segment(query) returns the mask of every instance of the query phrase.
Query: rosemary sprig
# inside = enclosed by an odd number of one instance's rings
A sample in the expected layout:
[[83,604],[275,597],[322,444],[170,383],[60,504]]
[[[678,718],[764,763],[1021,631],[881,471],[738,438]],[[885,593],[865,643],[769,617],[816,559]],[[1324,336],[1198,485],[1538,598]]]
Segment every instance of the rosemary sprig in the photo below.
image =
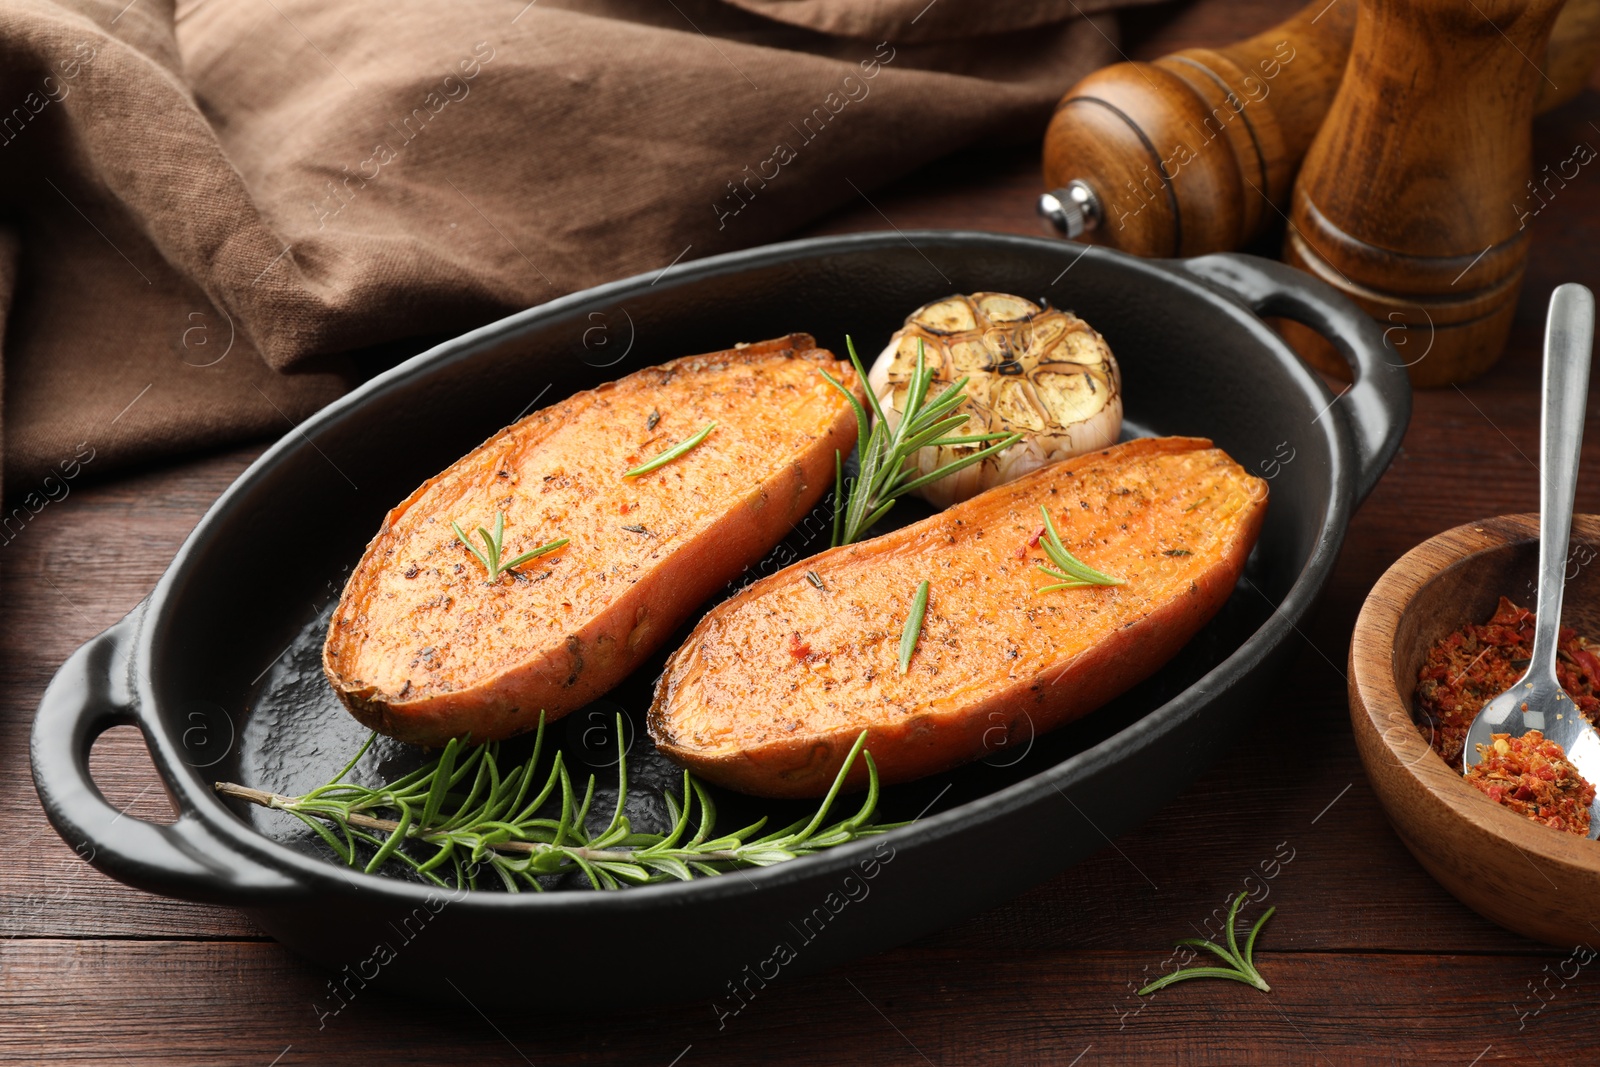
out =
[[907,672],[919,640],[924,620],[930,587],[930,583],[924,579],[918,586],[902,634],[899,652],[899,673],[903,675]]
[[1091,586],[1113,586],[1125,584],[1125,580],[1108,575],[1085,564],[1070,553],[1062,543],[1046,506],[1041,505],[1040,509],[1045,521],[1045,538],[1042,547],[1056,569],[1038,563],[1036,568],[1057,581],[1036,591],[1043,593],[1061,589],[1080,588]]
[[717,426],[717,422],[713,420],[699,432],[663,452],[654,458],[624,473],[623,478],[637,477],[653,471],[682,456],[702,443]]
[[503,542],[505,514],[497,510],[493,534],[480,525],[477,530],[485,545],[485,549],[479,549],[471,540],[455,520],[450,523],[456,536],[483,565],[488,575],[489,584],[496,582],[502,573],[509,571],[526,562],[565,546],[570,542],[568,538],[558,538],[507,561],[501,559]]
[[1223,978],[1245,983],[1265,992],[1271,992],[1270,988],[1253,964],[1253,950],[1259,932],[1275,911],[1275,907],[1267,908],[1251,929],[1242,952],[1237,943],[1235,931],[1236,917],[1246,894],[1242,891],[1233,898],[1227,919],[1227,948],[1206,939],[1188,938],[1177,940],[1174,945],[1205,949],[1218,956],[1230,966],[1226,967],[1209,966],[1184,968],[1162,977],[1138,990],[1138,995],[1142,996],[1190,978],[1208,977]]
[[[951,414],[965,399],[966,376],[954,382],[931,401],[926,398],[935,376],[926,366],[924,349],[919,339],[917,366],[907,386],[905,409],[897,426],[891,432],[882,406],[870,388],[866,390],[872,419],[849,389],[825,370],[820,373],[845,395],[854,410],[858,426],[858,474],[851,480],[843,475],[843,457],[836,451],[836,481],[833,547],[853,543],[888,513],[898,498],[1005,449],[1021,439],[1021,434],[991,433],[960,436],[949,435],[968,420],[968,414]],[[987,445],[919,477],[913,459],[922,447]],[[846,346],[859,380],[865,383],[868,377],[849,337]]]
[[[377,737],[373,734],[333,780],[296,798],[228,783],[215,783],[217,793],[289,813],[309,826],[346,864],[372,872],[391,864],[401,866],[440,886],[478,888],[480,876],[490,871],[508,891],[543,890],[540,878],[579,871],[595,890],[716,875],[739,868],[768,866],[889,830],[897,825],[872,822],[880,790],[873,758],[864,749],[866,731],[859,736],[815,815],[757,837],[767,819],[725,834],[715,833],[716,807],[705,786],[685,771],[682,802],[669,791],[664,796],[673,825],[667,834],[636,832],[624,812],[627,796],[626,745],[618,716],[618,795],[610,822],[597,834],[585,827],[596,786],[592,774],[580,800],[559,750],[536,793],[533,788],[546,725],[542,714],[530,758],[504,771],[498,761],[499,746],[451,740],[433,761],[393,782],[371,788],[342,781]],[[854,816],[823,825],[858,755],[866,760],[868,793]],[[548,802],[560,804],[557,818],[539,815]]]

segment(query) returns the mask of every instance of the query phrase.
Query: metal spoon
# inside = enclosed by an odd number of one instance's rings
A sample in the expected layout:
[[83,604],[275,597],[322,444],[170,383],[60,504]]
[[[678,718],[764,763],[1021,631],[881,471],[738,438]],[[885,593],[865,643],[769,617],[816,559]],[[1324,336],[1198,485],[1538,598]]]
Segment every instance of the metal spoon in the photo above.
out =
[[[1465,742],[1464,770],[1479,762],[1479,745],[1491,745],[1494,732],[1519,737],[1534,729],[1562,746],[1571,762],[1588,782],[1600,784],[1600,734],[1586,722],[1556,678],[1557,646],[1577,474],[1583,431],[1595,316],[1594,296],[1584,285],[1561,284],[1551,295],[1545,331],[1541,439],[1540,533],[1535,631],[1531,660],[1525,674],[1509,690],[1487,703],[1472,722]],[[1599,795],[1591,809],[1591,839],[1600,833],[1600,799]]]

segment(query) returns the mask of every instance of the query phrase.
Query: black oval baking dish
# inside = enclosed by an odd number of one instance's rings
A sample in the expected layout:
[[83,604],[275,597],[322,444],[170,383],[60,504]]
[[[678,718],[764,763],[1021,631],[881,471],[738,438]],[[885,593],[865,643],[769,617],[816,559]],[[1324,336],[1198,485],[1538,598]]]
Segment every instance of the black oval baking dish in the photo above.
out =
[[[42,699],[32,738],[33,776],[56,830],[110,877],[160,894],[236,905],[285,945],[331,969],[410,994],[442,992],[446,977],[476,1003],[527,1003],[529,973],[540,974],[539,1001],[596,1004],[595,996],[719,998],[775,966],[798,974],[891,946],[988,907],[1092,853],[1169,801],[1234,738],[1299,644],[1289,638],[1328,580],[1352,513],[1394,455],[1410,413],[1407,375],[1372,319],[1310,276],[1262,259],[1232,254],[1159,262],[1060,241],[939,231],[818,238],[718,256],[561,298],[437,346],[332,404],[276,443],[213,505],[141,607],[77,651],[60,669]],[[1104,334],[1122,364],[1128,432],[1208,436],[1271,485],[1267,522],[1235,596],[1182,653],[1144,684],[1072,726],[1040,738],[1003,738],[989,760],[884,792],[882,817],[915,822],[883,836],[760,870],[621,891],[453,892],[339,866],[307,830],[280,812],[229,806],[212,791],[214,780],[300,793],[330,777],[364,736],[322,681],[315,653],[322,625],[345,576],[391,504],[522,412],[659,360],[803,330],[840,352],[848,331],[873,352],[911,309],[945,294],[983,290],[1012,292],[1075,310]],[[180,815],[169,827],[117,816],[88,775],[88,753],[96,735],[123,722],[139,726]],[[1351,364],[1356,382],[1337,399],[1259,317],[1287,316],[1323,332]],[[629,758],[645,809],[672,775],[638,729]],[[610,716],[596,713],[551,727],[571,758],[606,771],[587,732]],[[653,671],[645,669],[603,704],[641,724]],[[379,746],[356,770],[374,781],[408,758],[400,746]],[[646,942],[672,973],[615,964]],[[824,545],[800,527],[769,564]],[[727,821],[773,806],[719,793]],[[978,850],[1012,858],[1003,865],[966,862]],[[558,981],[527,963],[559,958]],[[460,944],[484,946],[463,969]]]

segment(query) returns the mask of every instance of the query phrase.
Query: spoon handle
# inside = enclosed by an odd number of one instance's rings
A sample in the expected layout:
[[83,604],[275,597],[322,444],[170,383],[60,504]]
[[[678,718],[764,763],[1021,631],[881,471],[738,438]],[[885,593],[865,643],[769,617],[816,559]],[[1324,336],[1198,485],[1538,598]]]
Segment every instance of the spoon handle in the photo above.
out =
[[1594,295],[1583,285],[1568,283],[1555,288],[1550,299],[1544,343],[1539,562],[1535,634],[1529,673],[1555,685],[1557,645],[1577,475],[1583,433],[1595,315]]

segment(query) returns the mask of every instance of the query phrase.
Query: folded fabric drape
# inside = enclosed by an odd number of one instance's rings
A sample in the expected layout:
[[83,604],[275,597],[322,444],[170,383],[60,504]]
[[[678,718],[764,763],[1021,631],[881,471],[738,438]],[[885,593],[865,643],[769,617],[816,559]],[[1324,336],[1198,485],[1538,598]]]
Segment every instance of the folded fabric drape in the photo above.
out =
[[974,4],[963,0],[460,0],[382,4],[292,0],[41,0],[0,5],[0,284],[4,486],[7,504],[53,496],[67,477],[283,431],[356,380],[364,351],[398,352],[593,283],[776,238],[953,149],[1038,136],[1055,99],[1089,69],[1116,58],[1114,0]]

